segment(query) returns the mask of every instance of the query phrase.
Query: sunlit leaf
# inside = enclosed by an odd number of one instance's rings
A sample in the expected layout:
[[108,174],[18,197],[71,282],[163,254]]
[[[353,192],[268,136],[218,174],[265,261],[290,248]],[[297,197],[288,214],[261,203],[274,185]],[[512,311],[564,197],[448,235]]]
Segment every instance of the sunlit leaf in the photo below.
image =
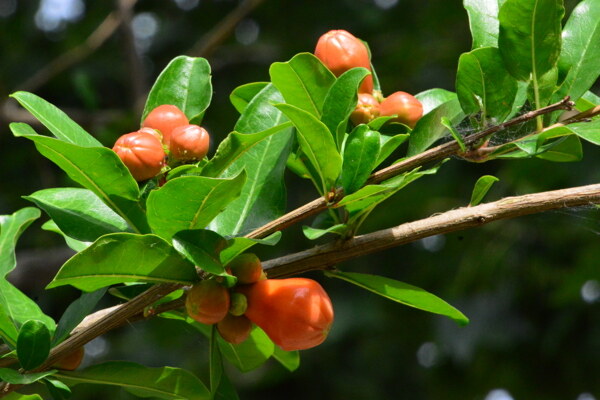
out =
[[114,284],[126,282],[141,282],[190,284],[198,280],[194,266],[179,255],[166,241],[155,235],[139,235],[127,233],[116,233],[101,237],[90,246],[67,261],[47,287],[52,288],[68,284],[89,292]]
[[326,272],[327,276],[341,279],[396,302],[425,311],[446,316],[452,319],[462,326],[469,322],[468,318],[458,310],[440,298],[420,288],[398,281],[385,277],[375,275],[360,273],[354,273],[337,271],[335,272]]
[[180,56],[173,59],[165,68],[158,77],[149,94],[142,116],[142,122],[151,110],[160,105],[166,104],[175,105],[186,114],[191,123],[199,123],[212,98],[211,72],[209,63],[206,59]]

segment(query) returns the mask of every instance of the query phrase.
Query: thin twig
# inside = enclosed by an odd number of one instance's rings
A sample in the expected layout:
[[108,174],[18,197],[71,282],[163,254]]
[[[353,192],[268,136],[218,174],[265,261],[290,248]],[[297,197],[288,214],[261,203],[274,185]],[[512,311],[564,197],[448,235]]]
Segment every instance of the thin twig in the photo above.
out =
[[213,54],[217,47],[231,35],[238,23],[242,20],[257,7],[265,1],[263,0],[244,0],[212,29],[201,37],[195,45],[188,51],[189,55],[199,57],[208,57]]
[[341,262],[419,240],[423,238],[484,225],[492,222],[555,209],[574,207],[600,203],[600,184],[591,185],[525,195],[505,198],[501,200],[472,207],[466,207],[450,211],[420,220],[356,237],[343,242],[336,241],[297,253],[266,261],[262,263],[269,278],[281,277],[299,274],[311,270],[326,269]]

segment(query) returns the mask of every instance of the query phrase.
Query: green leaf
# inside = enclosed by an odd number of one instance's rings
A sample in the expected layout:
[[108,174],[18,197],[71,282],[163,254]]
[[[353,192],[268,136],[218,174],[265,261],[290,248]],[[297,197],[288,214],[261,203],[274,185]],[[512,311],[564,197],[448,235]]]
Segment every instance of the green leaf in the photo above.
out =
[[236,87],[232,92],[229,97],[232,104],[241,115],[244,111],[253,98],[269,84],[268,82],[255,82],[253,83],[246,84]]
[[543,147],[537,157],[545,160],[557,162],[573,162],[580,161],[583,157],[583,151],[579,137],[573,135],[569,135]]
[[298,141],[301,149],[306,156],[317,173],[320,180],[317,184],[319,185],[318,189],[322,195],[332,189],[341,171],[342,163],[342,159],[333,138],[325,125],[314,116],[309,113],[289,104],[278,104],[277,108],[284,112],[289,119],[293,122],[296,128]]
[[66,400],[71,397],[72,393],[69,387],[62,382],[56,379],[44,378],[43,383],[45,384],[48,391],[52,397],[52,400]]
[[596,0],[584,0],[579,3],[572,12],[563,30],[562,36],[563,44],[558,62],[559,73],[564,79],[555,97],[559,99],[567,95],[571,96],[571,100],[577,100],[591,87],[600,75],[600,3]]
[[360,124],[349,135],[345,142],[341,178],[341,183],[345,193],[349,194],[354,192],[362,187],[370,175],[376,163],[380,148],[380,134],[376,131],[370,130],[368,126]]
[[105,234],[126,231],[130,231],[127,222],[106,205],[92,192],[86,189],[76,188],[52,188],[38,191],[24,198],[33,202],[48,214],[65,234],[75,239],[83,241],[93,241]]
[[479,204],[487,193],[491,187],[495,182],[499,181],[499,179],[490,175],[486,175],[479,178],[476,183],[474,187],[469,205],[471,206],[475,206]]
[[106,204],[124,219],[135,230],[139,232],[147,232],[148,228],[143,212],[137,200],[140,196],[138,185],[115,152],[110,149],[102,147],[82,147],[48,137],[37,135],[29,125],[21,123],[11,123],[10,127],[15,136],[22,136],[34,142],[36,147],[41,154],[51,160],[67,173],[69,177],[94,193]]
[[57,328],[52,341],[53,346],[60,343],[69,336],[69,335],[73,330],[85,317],[91,313],[101,298],[105,295],[106,289],[103,288],[96,291],[88,293],[84,293],[76,300],[69,305],[61,317],[57,325]]
[[21,209],[10,215],[0,215],[0,278],[3,278],[16,267],[15,245],[17,241],[26,228],[33,222],[40,217],[41,214],[39,209],[31,207],[27,207]]
[[28,320],[21,326],[17,340],[17,353],[19,361],[23,369],[27,370],[31,370],[39,366],[45,361],[49,354],[51,346],[51,334],[47,327],[42,321],[36,320]]
[[531,78],[535,81],[556,65],[561,49],[561,21],[564,15],[564,8],[561,0],[507,0],[500,9],[499,14],[500,27],[498,40],[499,48],[507,68],[514,77],[520,80],[527,81]]
[[193,374],[183,369],[170,367],[150,368],[136,363],[121,361],[111,361],[89,367],[80,371],[67,372],[62,371],[54,375],[70,386],[85,383],[118,386],[139,397],[165,399],[207,400],[211,398],[208,388]]
[[396,302],[425,311],[442,315],[450,318],[461,325],[465,325],[469,322],[468,318],[455,308],[440,298],[420,288],[398,281],[385,277],[368,274],[343,272],[338,271],[334,272],[330,272],[326,271],[325,274],[330,277],[338,278],[353,284]]
[[54,279],[46,288],[52,288],[69,284],[85,291],[93,291],[114,284],[126,282],[143,282],[191,284],[198,280],[194,266],[179,255],[166,241],[155,235],[139,235],[127,233],[117,233],[103,236],[86,249],[69,259],[61,268]]
[[466,10],[467,10],[472,38],[472,49],[491,46],[497,47],[499,26],[498,17],[499,7],[505,0],[464,0],[463,3]]
[[209,359],[210,381],[210,389],[213,396],[217,391],[221,381],[222,376],[224,375],[222,358],[220,349],[217,341],[219,336],[216,329],[215,324],[211,328],[211,332],[209,340]]
[[336,137],[337,148],[341,148],[343,136],[337,136],[338,126],[341,124],[346,125],[351,113],[353,112],[356,106],[358,97],[357,94],[358,88],[366,76],[370,74],[366,68],[354,68],[347,71],[337,78],[329,90],[325,99],[323,106],[323,112],[321,120],[327,127],[333,136]]
[[450,132],[453,138],[456,140],[459,145],[461,151],[464,152],[466,151],[466,147],[463,140],[462,136],[451,123],[446,117],[442,117],[441,122]]
[[345,224],[337,224],[325,229],[320,229],[307,226],[302,226],[303,234],[310,240],[315,240],[323,236],[328,233],[332,233],[337,234],[343,236],[348,230],[348,226]]
[[10,215],[0,215],[0,337],[13,349],[17,343],[18,332],[22,324],[29,320],[41,320],[50,332],[54,332],[55,326],[54,320],[43,313],[37,304],[4,278],[16,267],[15,247],[18,239],[27,227],[40,216],[40,212],[37,208],[26,207]]
[[180,56],[173,59],[159,75],[150,92],[142,116],[142,122],[150,111],[160,105],[166,104],[175,105],[187,116],[191,123],[199,124],[205,111],[209,106],[212,96],[211,72],[209,63],[206,59]]
[[518,89],[517,82],[505,68],[499,50],[491,46],[474,50],[468,53],[464,53],[460,56],[456,80],[456,88],[459,101],[465,114],[473,114],[481,112],[481,119],[485,124],[488,119],[495,123],[503,122],[510,113]]
[[92,242],[83,242],[72,238],[61,231],[53,220],[49,220],[42,225],[42,229],[49,231],[54,232],[62,236],[66,242],[67,246],[76,252],[79,252],[88,247]]
[[[554,67],[540,77],[538,79],[537,86],[532,85],[528,87],[528,99],[531,104],[536,104],[536,100],[539,108],[548,105],[553,96],[553,94],[557,88],[558,73],[558,69]],[[537,100],[535,91],[537,87]],[[557,101],[561,99],[557,99]]]
[[240,165],[240,159],[249,153],[255,153],[251,151],[273,135],[278,133],[283,130],[288,129],[292,126],[291,122],[287,121],[258,133],[247,133],[231,132],[220,144],[214,156],[206,165],[202,171],[202,176],[213,177],[221,177],[224,172],[236,165]]
[[31,93],[20,91],[10,95],[14,98],[46,127],[57,138],[63,141],[76,145],[84,147],[101,147],[102,144],[71,119],[62,111],[45,100]]
[[193,176],[182,177],[169,181],[159,189],[152,192],[149,196],[147,202],[147,211],[148,221],[154,233],[168,240],[179,231],[192,229],[205,228],[211,220],[224,210],[228,204],[241,194],[242,186],[246,179],[246,175],[243,171],[231,179],[222,179]]
[[253,239],[245,237],[235,237],[229,240],[229,246],[220,253],[221,262],[225,265],[231,260],[240,254],[257,244],[272,246],[276,245],[280,240],[282,235],[280,231],[278,231],[262,239]]
[[421,118],[417,123],[410,136],[407,156],[413,156],[425,150],[431,145],[441,138],[445,136],[448,131],[446,127],[441,122],[441,118],[446,116],[452,125],[457,125],[464,118],[464,114],[462,110],[458,99],[455,98],[442,104]]
[[434,88],[419,93],[414,96],[422,103],[423,109],[423,115],[425,115],[439,106],[447,102],[456,98],[456,93],[443,89],[438,88]]
[[17,342],[17,332],[20,328],[22,324],[28,320],[35,319],[43,322],[52,334],[56,326],[54,320],[50,317],[44,314],[35,301],[31,299],[10,283],[3,278],[0,278],[0,332],[4,341],[13,348]]
[[181,231],[174,235],[173,240],[173,247],[190,262],[207,272],[218,275],[223,275],[226,273],[223,265],[220,260],[220,253],[228,244],[227,240],[215,232],[208,230],[199,229],[195,230],[187,230]]
[[[233,176],[243,169],[247,172],[247,179],[238,198],[230,203],[225,210],[212,221],[208,228],[227,236],[242,235],[275,219],[285,213],[286,193],[283,177],[293,138],[293,131],[282,112],[271,104],[283,101],[281,95],[273,85],[268,85],[252,99],[235,125],[236,131],[248,135],[236,134],[231,136],[231,150],[221,152],[221,148],[227,149],[227,139],[220,145],[214,160],[219,159],[218,155],[223,154],[228,163],[222,163],[218,169],[221,177]],[[251,146],[243,146],[247,150],[242,153],[237,153],[234,139],[242,143],[250,143]],[[211,160],[205,173],[213,173],[212,165],[218,165]],[[263,139],[255,141],[253,132],[259,132],[256,137]]]
[[380,134],[380,150],[377,159],[373,168],[375,168],[381,164],[384,161],[402,144],[410,137],[410,134],[399,134],[391,136],[383,134]]
[[568,129],[573,132],[581,138],[587,141],[596,145],[600,145],[600,119],[596,119],[590,122],[581,122],[567,125]]
[[264,364],[273,354],[275,346],[265,333],[259,328],[254,326],[248,338],[240,344],[234,345],[225,341],[219,335],[218,340],[219,347],[223,356],[241,372],[248,372],[253,370]]
[[596,105],[600,105],[600,98],[593,93],[588,90],[584,95],[577,100],[575,106],[577,111],[583,112],[596,106]]
[[318,118],[320,117],[323,109],[323,105],[330,88],[335,83],[335,76],[323,65],[319,59],[312,54],[308,53],[301,53],[294,56],[289,62],[277,62],[272,64],[269,70],[272,83],[282,94],[287,104],[292,105]]
[[0,380],[13,384],[18,385],[27,385],[35,382],[47,376],[54,375],[57,371],[55,370],[50,370],[42,372],[35,373],[21,374],[13,369],[5,368],[0,368]]
[[300,356],[299,351],[283,351],[280,347],[276,346],[273,354],[273,358],[275,359],[288,370],[293,373],[300,365]]

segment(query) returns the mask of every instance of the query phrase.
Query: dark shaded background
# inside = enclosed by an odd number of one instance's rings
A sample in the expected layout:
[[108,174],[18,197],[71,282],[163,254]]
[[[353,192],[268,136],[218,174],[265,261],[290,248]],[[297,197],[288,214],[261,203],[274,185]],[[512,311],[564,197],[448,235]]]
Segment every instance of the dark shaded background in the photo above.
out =
[[[491,224],[478,229],[425,239],[419,242],[346,263],[342,269],[383,274],[424,288],[448,300],[471,318],[471,325],[462,328],[443,318],[401,306],[341,282],[321,279],[335,303],[336,322],[329,338],[321,347],[303,352],[301,368],[292,375],[274,362],[246,375],[230,371],[242,399],[474,399],[497,400],[547,399],[600,400],[600,287],[598,210],[591,207],[547,213]],[[5,175],[0,180],[0,214],[8,214],[31,204],[19,197],[47,187],[72,185],[61,171],[37,154],[31,142],[12,137],[7,124],[13,121],[35,122],[6,97],[15,90],[30,90],[65,110],[109,147],[119,135],[136,129],[146,93],[155,77],[171,58],[181,54],[207,56],[213,68],[214,99],[203,121],[213,137],[213,148],[231,130],[238,115],[227,99],[232,89],[244,83],[267,80],[270,63],[287,60],[300,51],[312,51],[318,37],[329,29],[346,29],[369,42],[385,95],[397,90],[415,93],[435,87],[453,90],[458,56],[471,48],[467,16],[459,0],[375,0],[296,1],[170,0],[156,1],[0,0],[0,164]],[[571,164],[557,164],[535,159],[471,164],[457,160],[447,162],[437,175],[423,178],[399,193],[373,213],[363,232],[388,227],[466,205],[477,177],[489,173],[501,178],[486,199],[600,182],[600,150],[584,143],[584,161]],[[207,347],[205,339],[188,327],[172,321],[159,319],[122,328],[88,344],[85,363],[122,358],[154,366],[170,365],[188,368],[202,376],[206,375]],[[45,216],[22,237],[18,257],[20,266],[10,278],[56,319],[79,293],[69,288],[42,290],[69,253],[58,236],[39,230]],[[295,227],[285,232],[283,241],[276,249],[260,249],[265,259],[313,246]],[[74,388],[74,399],[132,399],[126,392],[111,388],[83,386]],[[305,181],[288,175],[289,209],[313,199],[316,194]],[[233,29],[220,36],[212,30],[226,18],[238,15],[243,15]],[[127,22],[103,40],[100,34],[110,32],[110,12]],[[107,298],[101,306],[113,305],[116,300]],[[247,5],[258,7],[250,12],[243,11]],[[569,11],[577,1],[566,1]],[[213,47],[206,39],[219,39]],[[103,28],[89,37],[104,20]]]

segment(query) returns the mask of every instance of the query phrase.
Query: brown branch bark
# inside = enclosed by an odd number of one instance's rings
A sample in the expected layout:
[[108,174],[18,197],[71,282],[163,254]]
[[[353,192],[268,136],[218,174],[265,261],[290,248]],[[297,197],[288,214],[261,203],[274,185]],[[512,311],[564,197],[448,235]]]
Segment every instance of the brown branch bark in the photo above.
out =
[[506,198],[495,202],[453,210],[427,218],[356,237],[344,242],[333,242],[300,252],[264,262],[263,265],[269,278],[289,276],[313,270],[327,269],[343,261],[413,242],[427,237],[476,227],[496,221],[556,209],[581,206],[600,203],[600,184],[591,185]]

